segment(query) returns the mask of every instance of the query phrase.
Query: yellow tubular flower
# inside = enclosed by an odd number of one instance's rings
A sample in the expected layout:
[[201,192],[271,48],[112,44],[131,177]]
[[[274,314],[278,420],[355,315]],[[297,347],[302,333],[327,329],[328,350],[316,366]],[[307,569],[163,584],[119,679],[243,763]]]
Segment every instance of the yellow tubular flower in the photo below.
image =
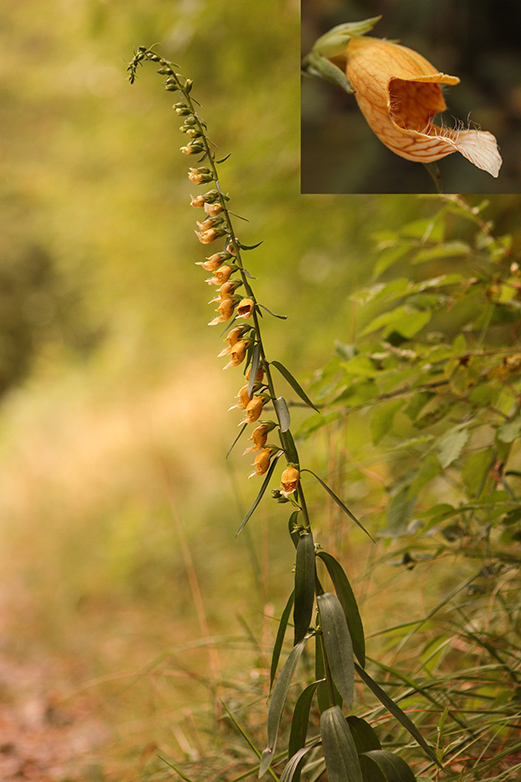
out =
[[299,472],[294,466],[290,466],[282,473],[281,480],[281,494],[286,498],[295,491],[297,487],[299,479]]
[[246,423],[252,423],[258,420],[262,412],[262,410],[267,401],[267,398],[262,396],[257,396],[250,401],[246,407],[245,412],[245,418],[239,425]]
[[254,462],[255,470],[254,472],[250,474],[249,478],[262,475],[266,473],[269,468],[271,458],[274,452],[274,449],[268,447],[260,451],[255,458]]
[[259,424],[253,431],[249,440],[254,443],[254,445],[246,449],[244,453],[245,454],[252,451],[259,451],[266,446],[268,434],[274,427],[274,423],[270,422]]
[[231,347],[229,355],[230,355],[230,360],[224,368],[225,369],[238,366],[242,363],[245,358],[249,342],[245,340],[240,340]]
[[220,315],[212,320],[208,325],[215,325],[226,322],[233,316],[236,303],[235,299],[231,298],[222,300],[220,304],[216,310]]
[[254,301],[250,298],[243,298],[239,303],[237,310],[237,317],[244,318],[248,318],[251,316],[254,309]]
[[446,109],[441,84],[456,85],[460,79],[437,71],[426,59],[409,48],[382,40],[365,36],[352,36],[343,57],[347,58],[346,75],[355,91],[355,97],[361,111],[373,131],[386,146],[398,155],[409,160],[425,163],[433,162],[457,151],[478,167],[497,177],[502,163],[495,138],[491,133],[479,130],[451,129],[434,125],[432,121],[436,114]]

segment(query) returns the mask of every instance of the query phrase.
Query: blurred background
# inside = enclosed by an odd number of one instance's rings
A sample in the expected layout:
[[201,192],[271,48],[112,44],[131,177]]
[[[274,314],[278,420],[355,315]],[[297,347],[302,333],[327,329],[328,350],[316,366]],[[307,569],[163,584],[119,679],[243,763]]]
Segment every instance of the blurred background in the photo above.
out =
[[[383,15],[370,35],[397,41],[421,54],[441,71],[460,77],[460,83],[444,92],[448,110],[437,117],[453,128],[457,119],[466,124],[468,119],[496,136],[503,161],[498,180],[476,168],[456,152],[438,162],[444,193],[519,193],[521,189],[521,67],[518,30],[521,26],[521,5],[513,0],[487,0],[477,3],[469,0],[302,0],[302,55],[307,54],[317,38],[338,24]],[[430,177],[425,169],[393,154],[370,131],[353,97],[326,83],[305,77],[302,82],[302,193],[435,193]]]
[[[194,716],[211,715],[216,670],[251,697],[258,651],[251,639],[266,628],[266,614],[278,616],[291,586],[293,555],[284,509],[264,504],[237,541],[234,532],[258,490],[240,446],[224,460],[237,431],[238,411],[226,413],[243,381],[239,371],[222,373],[220,330],[206,327],[213,314],[205,273],[195,265],[206,253],[192,233],[199,215],[189,207],[191,186],[171,94],[148,65],[131,88],[126,80],[126,64],[137,46],[158,43],[158,51],[194,80],[194,94],[223,157],[232,154],[221,175],[232,209],[250,222],[237,221],[244,244],[264,243],[247,257],[259,300],[289,320],[265,319],[265,338],[270,357],[286,362],[303,384],[334,350],[334,340],[351,341],[357,323],[348,294],[369,276],[374,233],[430,213],[431,203],[410,197],[299,195],[299,75],[296,68],[300,9],[296,0],[270,0],[261,4],[223,3],[219,0],[189,0],[180,3],[89,0],[5,0],[0,12],[3,175],[0,180],[0,631],[0,716],[15,726],[16,682],[25,682],[24,706],[39,714],[43,749],[34,739],[28,753],[45,767],[50,722],[66,728],[93,719],[98,727],[69,746],[54,779],[136,779],[136,769],[158,769],[158,750],[201,758]],[[303,7],[304,34],[307,40],[345,18],[337,2]],[[501,231],[519,231],[519,201],[495,198],[489,212]],[[505,113],[493,117],[506,154],[515,113],[513,80],[501,91]],[[321,84],[308,84],[303,100],[343,114],[347,101]],[[418,27],[399,2],[400,10],[379,33],[402,36]],[[326,468],[328,444],[312,447],[317,470]],[[20,771],[23,757],[1,751],[1,761]],[[347,172],[351,165],[321,159],[320,168]],[[447,54],[455,58],[457,25]],[[428,42],[426,23],[415,45]],[[495,56],[510,57],[507,40]],[[378,12],[367,2],[361,14]],[[354,574],[366,567],[363,553]],[[373,168],[370,188],[381,176]]]

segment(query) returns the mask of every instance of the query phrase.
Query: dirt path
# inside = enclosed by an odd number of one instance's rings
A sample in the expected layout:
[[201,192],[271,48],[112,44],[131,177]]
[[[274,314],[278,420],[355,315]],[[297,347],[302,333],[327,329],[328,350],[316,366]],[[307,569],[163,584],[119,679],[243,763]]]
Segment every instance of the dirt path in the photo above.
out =
[[69,690],[70,671],[64,670],[63,664],[44,660],[18,661],[0,650],[0,780],[37,780],[41,782],[72,782],[90,780],[102,782],[104,775],[97,759],[101,746],[109,740],[109,730],[98,717],[92,715],[92,704],[85,698],[65,699]]

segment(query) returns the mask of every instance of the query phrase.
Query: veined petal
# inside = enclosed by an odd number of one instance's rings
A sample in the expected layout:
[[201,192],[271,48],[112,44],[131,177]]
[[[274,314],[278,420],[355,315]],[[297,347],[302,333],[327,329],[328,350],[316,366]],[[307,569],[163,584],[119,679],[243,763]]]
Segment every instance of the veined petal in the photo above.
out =
[[425,58],[407,47],[374,38],[354,36],[350,41],[344,56],[346,63],[346,75],[355,90],[355,96],[360,109],[371,128],[382,142],[395,153],[409,160],[426,163],[438,160],[457,150],[476,166],[497,177],[502,162],[494,135],[480,130],[450,129],[433,125],[433,119],[436,114],[447,109],[440,85],[453,85],[459,82],[458,77],[438,72]]

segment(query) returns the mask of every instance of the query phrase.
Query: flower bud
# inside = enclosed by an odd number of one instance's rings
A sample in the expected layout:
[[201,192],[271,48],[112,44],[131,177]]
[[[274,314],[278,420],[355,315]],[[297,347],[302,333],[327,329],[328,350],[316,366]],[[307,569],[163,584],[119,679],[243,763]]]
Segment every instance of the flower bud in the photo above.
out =
[[209,182],[213,180],[213,176],[209,169],[201,167],[202,168],[189,168],[188,175],[189,179],[195,184],[201,184]]
[[223,222],[222,218],[218,217],[207,217],[203,222],[195,221],[200,231],[206,231],[211,228],[215,228]]
[[240,301],[237,310],[237,317],[244,318],[248,318],[251,316],[254,309],[254,301],[250,298],[245,298]]
[[189,155],[196,154],[200,154],[204,149],[204,145],[200,142],[195,141],[191,142],[186,146],[181,147],[180,150],[183,154]]
[[197,262],[196,265],[201,265],[205,271],[213,271],[219,268],[223,262],[231,257],[230,253],[224,252],[219,252],[207,257],[205,262]]
[[292,465],[282,472],[281,481],[281,488],[280,490],[282,495],[287,498],[296,490],[299,480],[299,471]]

